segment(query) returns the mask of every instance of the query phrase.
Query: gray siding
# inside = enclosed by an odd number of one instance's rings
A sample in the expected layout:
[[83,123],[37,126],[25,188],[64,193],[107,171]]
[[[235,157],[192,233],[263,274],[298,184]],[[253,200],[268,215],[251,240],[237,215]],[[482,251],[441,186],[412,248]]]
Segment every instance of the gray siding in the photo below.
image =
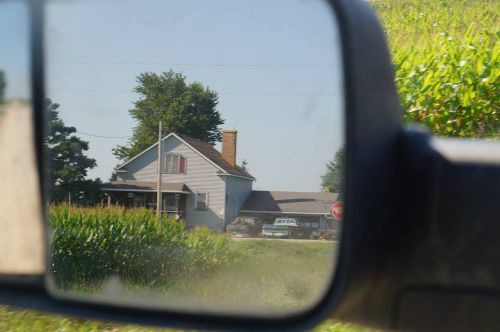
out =
[[[223,231],[225,211],[224,213],[225,201],[225,180],[217,174],[220,170],[189,147],[176,138],[172,136],[163,141],[162,148],[163,153],[170,152],[180,154],[187,158],[187,170],[186,174],[162,174],[162,181],[172,183],[185,183],[193,193],[187,197],[186,206],[186,218],[187,226],[191,227],[203,225],[219,231]],[[119,180],[130,181],[157,181],[157,148],[154,147],[127,165],[127,173],[118,173]],[[195,209],[195,192],[208,192],[208,209],[204,211],[199,211]]]
[[231,176],[225,176],[227,198],[226,202],[225,215],[225,225],[230,223],[239,215],[239,210],[251,192],[252,190],[252,181]]

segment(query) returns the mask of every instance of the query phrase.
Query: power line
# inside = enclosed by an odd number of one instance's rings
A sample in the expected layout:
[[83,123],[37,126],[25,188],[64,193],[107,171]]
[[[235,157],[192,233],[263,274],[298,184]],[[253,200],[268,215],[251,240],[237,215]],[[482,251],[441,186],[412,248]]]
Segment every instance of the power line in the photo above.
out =
[[[276,92],[217,92],[218,95],[223,95],[246,96],[285,96],[308,97],[335,97],[342,96],[339,94],[318,94],[298,93]],[[138,93],[132,90],[110,89],[74,89],[64,88],[62,89],[56,88],[52,89],[48,89],[51,91],[70,92],[99,92],[124,93]]]
[[135,91],[131,90],[110,89],[89,89],[83,88],[85,89],[70,89],[66,88],[58,89],[60,88],[57,88],[53,89],[49,89],[47,90],[53,91],[72,92],[108,92],[127,93],[136,93]]
[[118,139],[129,138],[132,136],[105,136],[93,134],[88,133],[79,131],[76,131],[77,133],[89,136],[100,138],[113,139]]
[[263,92],[227,92],[225,93],[223,92],[218,94],[225,95],[236,95],[251,96],[255,95],[262,96],[288,96],[309,97],[329,97],[340,96],[337,94],[317,94],[297,93],[293,93],[279,92],[275,93],[269,92],[271,93]]
[[173,63],[151,62],[138,62],[116,61],[85,60],[56,60],[52,62],[61,63],[92,64],[115,65],[144,65],[167,66],[180,66],[203,67],[226,68],[236,67],[251,68],[328,68],[341,67],[341,65],[321,64],[221,64],[199,63]]

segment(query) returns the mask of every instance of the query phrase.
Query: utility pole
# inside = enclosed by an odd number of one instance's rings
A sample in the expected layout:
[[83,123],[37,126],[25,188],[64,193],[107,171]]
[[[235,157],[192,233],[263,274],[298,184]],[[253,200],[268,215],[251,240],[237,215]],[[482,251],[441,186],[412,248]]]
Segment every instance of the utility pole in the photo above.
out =
[[160,216],[161,218],[162,201],[161,184],[162,177],[161,179],[162,173],[161,165],[162,149],[162,121],[159,122],[158,141],[157,163],[158,180],[157,178],[157,206],[156,213],[159,219]]

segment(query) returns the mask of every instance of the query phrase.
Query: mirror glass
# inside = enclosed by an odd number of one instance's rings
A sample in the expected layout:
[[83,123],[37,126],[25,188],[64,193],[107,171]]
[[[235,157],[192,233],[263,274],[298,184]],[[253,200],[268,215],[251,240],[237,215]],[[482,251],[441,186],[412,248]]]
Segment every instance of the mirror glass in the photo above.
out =
[[281,315],[304,310],[316,303],[332,280],[339,246],[342,209],[341,188],[344,148],[344,109],[341,52],[337,23],[328,3],[321,1],[165,0],[76,1],[47,1],[45,34],[47,134],[45,144],[49,165],[50,200],[48,204],[50,244],[49,289],[55,296],[138,307],[261,315]]

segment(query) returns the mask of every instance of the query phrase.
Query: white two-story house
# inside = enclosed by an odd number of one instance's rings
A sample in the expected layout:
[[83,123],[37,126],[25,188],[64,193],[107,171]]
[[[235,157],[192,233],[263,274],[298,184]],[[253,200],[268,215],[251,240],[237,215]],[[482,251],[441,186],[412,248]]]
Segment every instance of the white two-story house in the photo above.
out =
[[103,185],[102,189],[108,196],[108,204],[118,204],[130,207],[141,207],[156,208],[156,204],[158,176],[157,163],[161,159],[161,176],[162,212],[174,217],[183,219],[188,227],[205,226],[215,230],[222,231],[226,225],[233,221],[238,214],[240,208],[252,191],[252,183],[255,179],[248,173],[236,164],[237,130],[223,130],[222,152],[217,151],[212,145],[202,141],[173,133],[168,134],[163,138],[161,146],[161,158],[158,158],[158,143],[151,146],[116,169],[117,180]]

